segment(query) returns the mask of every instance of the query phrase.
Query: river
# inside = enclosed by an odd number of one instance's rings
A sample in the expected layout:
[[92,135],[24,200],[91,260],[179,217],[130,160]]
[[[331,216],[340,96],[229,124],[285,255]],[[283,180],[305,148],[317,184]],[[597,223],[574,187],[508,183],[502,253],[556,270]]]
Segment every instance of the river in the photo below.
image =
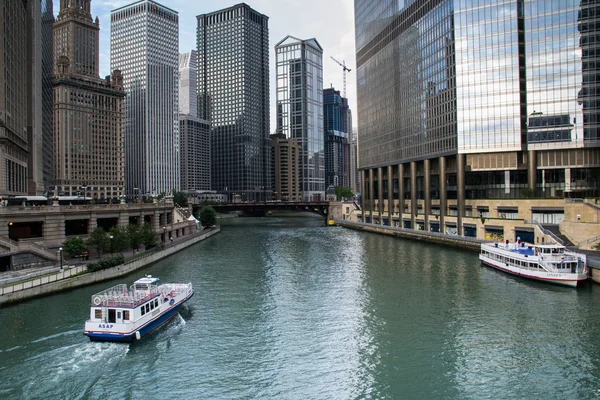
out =
[[[591,399],[600,397],[600,286],[590,283],[577,290],[522,280],[481,266],[476,253],[335,227],[325,227],[319,217],[273,217],[222,220],[222,233],[128,277],[0,308],[0,399],[238,399],[471,399],[496,398]],[[117,283],[129,283],[146,273],[160,277],[163,282],[193,282],[196,294],[172,322],[134,344],[91,343],[81,332],[89,313],[91,295]]]

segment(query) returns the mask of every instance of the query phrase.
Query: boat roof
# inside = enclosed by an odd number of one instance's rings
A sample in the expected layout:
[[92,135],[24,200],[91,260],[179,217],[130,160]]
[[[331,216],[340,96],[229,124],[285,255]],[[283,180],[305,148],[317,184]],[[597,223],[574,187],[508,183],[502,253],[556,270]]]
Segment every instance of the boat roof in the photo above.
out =
[[136,284],[150,284],[158,282],[160,279],[156,277],[151,277],[153,276],[149,275],[145,277],[137,280],[133,283]]

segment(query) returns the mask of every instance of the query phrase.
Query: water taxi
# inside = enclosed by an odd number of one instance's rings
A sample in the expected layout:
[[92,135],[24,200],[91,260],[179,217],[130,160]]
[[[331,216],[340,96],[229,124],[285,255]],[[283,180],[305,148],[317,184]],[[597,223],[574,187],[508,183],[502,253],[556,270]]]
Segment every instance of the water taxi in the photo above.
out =
[[550,244],[536,245],[523,242],[507,243],[482,243],[479,258],[482,263],[505,272],[530,279],[575,287],[581,282],[587,279],[586,260],[586,255],[567,251],[564,246],[556,244]]
[[134,282],[132,286],[128,288],[126,284],[120,284],[93,295],[91,299],[90,319],[85,322],[84,334],[89,337],[91,341],[131,342],[138,340],[174,317],[182,305],[194,295],[192,283],[174,283],[158,284],[159,278],[149,275]]

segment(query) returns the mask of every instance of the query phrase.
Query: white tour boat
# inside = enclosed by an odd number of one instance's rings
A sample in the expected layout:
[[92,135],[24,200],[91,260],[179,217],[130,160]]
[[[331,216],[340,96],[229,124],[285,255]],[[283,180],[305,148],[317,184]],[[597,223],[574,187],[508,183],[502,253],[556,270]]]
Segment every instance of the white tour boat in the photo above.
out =
[[575,287],[578,283],[587,279],[586,262],[586,255],[567,251],[564,246],[555,244],[536,245],[523,242],[517,243],[506,243],[482,243],[479,257],[482,263],[505,272],[531,279]]
[[192,297],[194,293],[191,283],[176,283],[158,284],[159,278],[150,275],[138,280],[129,288],[124,284],[120,284],[96,294],[91,297],[90,319],[86,321],[84,332],[92,341],[106,341],[131,342],[144,336],[168,321],[176,315],[183,303]]

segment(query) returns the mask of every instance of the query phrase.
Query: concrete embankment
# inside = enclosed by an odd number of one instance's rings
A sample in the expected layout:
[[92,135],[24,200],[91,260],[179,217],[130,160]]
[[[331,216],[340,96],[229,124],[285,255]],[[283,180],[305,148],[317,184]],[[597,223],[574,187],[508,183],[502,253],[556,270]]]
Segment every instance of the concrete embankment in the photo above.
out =
[[486,241],[484,241],[474,238],[451,235],[434,232],[417,231],[410,229],[401,228],[343,220],[335,220],[335,223],[343,227],[353,229],[393,236],[412,240],[416,240],[455,247],[458,247],[473,251],[480,252],[480,244]]
[[[172,245],[161,250],[146,254],[142,253],[133,260],[124,264],[111,268],[90,273],[84,272],[80,274],[63,279],[48,282],[42,278],[36,279],[26,284],[22,283],[16,283],[11,287],[20,289],[7,293],[7,287],[3,288],[3,293],[0,297],[0,306],[5,304],[18,302],[31,298],[46,295],[100,282],[123,276],[152,264],[216,234],[220,232],[220,227],[215,227],[197,234],[185,240],[181,240]],[[37,282],[37,285],[32,284]]]

